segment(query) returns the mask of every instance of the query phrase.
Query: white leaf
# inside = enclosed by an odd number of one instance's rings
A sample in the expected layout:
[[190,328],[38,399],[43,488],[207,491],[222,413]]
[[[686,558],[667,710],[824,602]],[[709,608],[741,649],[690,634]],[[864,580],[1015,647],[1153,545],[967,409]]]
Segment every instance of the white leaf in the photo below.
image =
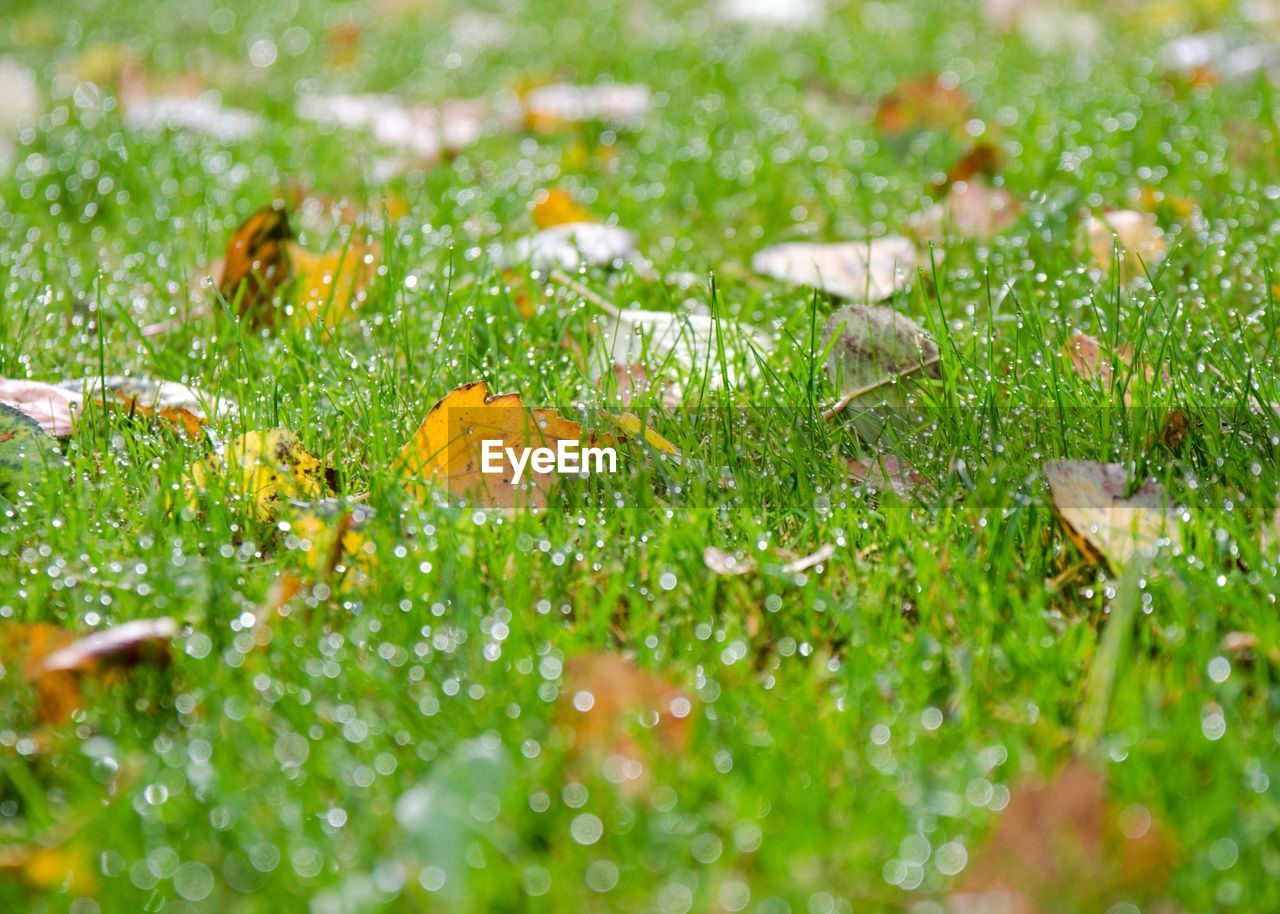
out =
[[592,266],[616,266],[627,260],[637,259],[636,236],[626,229],[594,222],[573,222],[550,227],[516,242],[513,253],[516,263],[529,262],[534,269],[543,270],[558,268],[572,272],[584,264]]
[[915,246],[909,239],[898,235],[864,241],[830,244],[792,243],[765,248],[754,256],[752,266],[755,271],[782,281],[816,287],[836,296],[856,302],[873,303],[886,299],[907,285],[920,262]]

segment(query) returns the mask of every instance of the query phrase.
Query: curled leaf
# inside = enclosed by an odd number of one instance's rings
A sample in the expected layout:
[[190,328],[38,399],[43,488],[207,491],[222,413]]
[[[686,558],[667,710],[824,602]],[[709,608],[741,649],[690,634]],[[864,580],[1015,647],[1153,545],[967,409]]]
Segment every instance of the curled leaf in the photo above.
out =
[[221,297],[237,308],[238,314],[252,325],[274,325],[277,315],[271,306],[276,290],[291,274],[287,243],[294,238],[284,204],[278,201],[255,212],[236,229],[229,242],[217,288]]
[[1044,463],[1044,472],[1051,489],[1054,509],[1065,531],[1087,557],[1098,562],[1104,561],[1117,570],[1137,555],[1150,553],[1165,543],[1175,546],[1180,542],[1177,520],[1160,484],[1150,479],[1129,495],[1129,475],[1124,465],[1115,463],[1103,464],[1081,460],[1055,460]]

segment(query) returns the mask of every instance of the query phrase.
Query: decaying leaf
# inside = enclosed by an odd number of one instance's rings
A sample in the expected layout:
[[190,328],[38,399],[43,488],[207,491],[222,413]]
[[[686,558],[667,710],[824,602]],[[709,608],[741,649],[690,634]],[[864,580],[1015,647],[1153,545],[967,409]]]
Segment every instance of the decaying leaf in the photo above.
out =
[[907,285],[920,262],[915,246],[909,239],[899,236],[889,236],[865,241],[828,244],[793,243],[778,245],[761,250],[753,257],[752,268],[757,272],[788,283],[811,286],[856,303],[874,303],[890,297]]
[[642,363],[635,362],[626,364],[613,363],[611,367],[618,393],[618,397],[623,407],[629,406],[648,389],[649,383],[646,369]]
[[229,243],[218,283],[219,295],[237,308],[238,314],[252,324],[272,325],[277,316],[271,304],[277,289],[291,274],[286,243],[294,238],[286,210],[282,202],[278,201],[255,212],[236,229]]
[[636,126],[648,112],[651,104],[651,92],[647,86],[635,84],[602,84],[589,86],[558,83],[534,88],[525,95],[524,102],[527,122],[532,129],[542,132],[554,131],[565,124],[587,121],[600,121],[620,126]]
[[572,737],[573,754],[608,763],[611,758],[623,761],[624,783],[637,785],[644,776],[644,767],[665,755],[678,755],[684,752],[689,743],[692,703],[684,692],[658,675],[642,670],[622,656],[603,653],[590,653],[570,659],[567,664],[558,722]]
[[562,269],[573,273],[582,265],[618,268],[628,261],[642,260],[638,253],[636,236],[628,230],[615,226],[589,221],[564,223],[545,228],[531,236],[519,239],[513,246],[511,260],[515,263],[528,263],[536,270]]
[[50,847],[27,845],[0,845],[0,877],[11,875],[17,876],[34,889],[45,891],[56,891],[61,885],[78,895],[89,896],[97,889],[97,882],[91,856],[86,847]]
[[908,498],[919,490],[928,488],[928,481],[911,467],[909,463],[891,455],[879,455],[874,457],[851,459],[848,464],[851,479],[858,483],[878,491],[892,490],[899,498]]
[[867,399],[873,392],[908,374],[937,365],[940,357],[938,346],[915,322],[889,308],[875,305],[849,305],[834,312],[826,327],[825,336],[835,341],[826,361],[828,375],[841,394],[837,412],[852,403]]
[[74,675],[64,672],[52,672],[39,676],[35,675],[40,663],[49,655],[71,644],[75,639],[74,633],[60,626],[47,623],[0,622],[0,666],[5,667],[5,677],[35,683],[38,719],[48,723],[60,723],[68,719],[76,708],[82,705],[77,681]]
[[971,103],[966,93],[956,84],[942,77],[927,76],[903,81],[880,100],[874,119],[874,127],[891,136],[899,136],[912,131],[930,129],[960,132],[968,119]]
[[258,520],[269,521],[275,516],[278,503],[289,500],[314,500],[330,494],[321,463],[306,451],[296,432],[285,429],[247,432],[229,442],[221,459],[215,454],[191,466],[186,482],[188,499],[208,490],[215,479],[222,479],[229,494],[245,497],[252,502]]
[[748,574],[756,570],[756,562],[749,556],[740,557],[717,547],[708,546],[704,548],[703,556],[706,567],[716,574],[723,576],[734,576]]
[[64,462],[55,440],[32,418],[4,403],[0,403],[0,498],[12,496],[16,491],[28,489],[41,483],[51,468],[64,466]]
[[300,118],[325,125],[368,134],[376,142],[408,158],[407,165],[435,164],[445,153],[455,153],[483,137],[493,114],[487,102],[470,100],[450,101],[439,107],[411,103],[392,95],[339,95],[306,95],[297,102],[296,111]]
[[401,451],[394,468],[405,478],[408,487],[419,499],[427,499],[430,486],[438,486],[455,496],[489,508],[544,507],[557,473],[538,470],[530,460],[517,484],[514,462],[502,456],[499,472],[483,473],[483,441],[495,441],[502,450],[515,449],[518,455],[533,447],[555,447],[558,440],[580,442],[585,437],[581,426],[549,409],[529,409],[516,393],[491,396],[483,380],[460,386],[431,407],[418,429]]
[[1104,561],[1116,571],[1137,555],[1150,553],[1163,544],[1177,547],[1180,538],[1177,520],[1160,484],[1150,479],[1130,495],[1128,471],[1122,463],[1103,464],[1081,460],[1055,460],[1044,463],[1044,472],[1052,493],[1054,510],[1069,537],[1092,561]]
[[1129,279],[1143,275],[1144,269],[1152,269],[1164,259],[1169,247],[1153,216],[1132,210],[1117,210],[1089,218],[1086,229],[1087,245],[1095,266],[1104,273],[1110,273],[1114,254],[1119,254],[1122,278]]
[[590,215],[581,205],[577,203],[569,192],[559,188],[550,188],[539,193],[535,198],[532,212],[535,225],[540,229],[545,229],[560,225],[593,221]]
[[36,421],[46,433],[59,437],[70,436],[73,432],[77,414],[83,406],[83,398],[78,394],[60,387],[41,382],[22,379],[0,379],[0,403],[19,411]]
[[1103,776],[1081,761],[1073,761],[1048,785],[1025,784],[1017,786],[990,839],[972,862],[947,902],[951,914],[1050,914],[1061,911],[1103,911],[1119,900],[1158,901],[1176,861],[1176,847],[1146,807],[1136,804],[1117,811],[1108,803]]

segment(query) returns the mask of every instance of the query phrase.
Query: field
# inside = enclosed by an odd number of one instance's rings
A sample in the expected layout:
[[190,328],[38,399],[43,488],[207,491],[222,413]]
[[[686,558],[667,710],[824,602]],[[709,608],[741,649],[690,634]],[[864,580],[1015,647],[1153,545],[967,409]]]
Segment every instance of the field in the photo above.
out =
[[[0,12],[0,398],[36,420],[0,416],[0,912],[758,912],[762,914],[1129,914],[1280,911],[1280,374],[1279,10],[1211,2],[1098,4],[549,2],[473,7],[434,0],[138,3],[10,0]],[[541,433],[616,447],[618,473],[542,475],[537,489],[471,487],[451,442],[477,424],[528,445]],[[888,272],[787,282],[756,255],[778,243],[857,242],[906,237]],[[179,382],[200,402],[162,403],[141,380]],[[521,246],[582,224],[578,245]],[[24,379],[67,386],[25,398],[15,394]],[[588,264],[596,237],[622,248]],[[801,273],[817,253],[782,254]]]

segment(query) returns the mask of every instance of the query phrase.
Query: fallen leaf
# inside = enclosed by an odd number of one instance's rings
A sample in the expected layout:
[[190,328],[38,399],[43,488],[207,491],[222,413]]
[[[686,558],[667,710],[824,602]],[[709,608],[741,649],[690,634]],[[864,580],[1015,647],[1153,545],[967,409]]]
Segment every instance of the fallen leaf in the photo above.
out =
[[59,437],[67,437],[73,433],[76,415],[83,406],[83,397],[66,389],[42,382],[20,379],[0,379],[0,403],[19,411],[36,421],[45,433]]
[[1022,211],[1022,203],[1004,188],[993,187],[976,178],[951,184],[942,200],[911,219],[912,229],[918,238],[940,242],[946,239],[949,229],[960,237],[987,240],[1001,234],[1018,220]]
[[848,464],[851,479],[877,491],[892,490],[899,498],[907,498],[919,490],[928,488],[928,482],[924,477],[913,469],[909,463],[891,455],[879,455],[875,457],[852,459]]
[[779,571],[784,574],[795,574],[812,569],[820,565],[836,553],[836,547],[831,544],[823,544],[814,553],[799,558],[780,566]]
[[871,391],[913,372],[936,365],[941,357],[936,343],[911,319],[888,308],[876,305],[849,305],[833,313],[826,326],[825,338],[835,342],[826,361],[827,374],[841,394],[840,409],[869,395]]
[[307,452],[296,433],[287,429],[248,432],[230,441],[221,460],[216,454],[192,465],[186,479],[186,489],[189,500],[208,490],[215,479],[222,480],[229,494],[246,497],[252,502],[255,516],[262,521],[273,520],[279,502],[295,499],[305,501],[326,497],[329,493],[321,462]]
[[250,138],[261,131],[265,121],[258,115],[244,110],[224,106],[217,93],[205,92],[193,97],[185,95],[160,95],[134,99],[123,106],[123,120],[126,127],[134,131],[156,131],[169,130],[199,133],[224,143],[237,143]]
[[805,29],[820,26],[826,18],[826,6],[823,0],[718,0],[716,7],[717,15],[725,21],[738,24],[771,28]]
[[555,447],[558,440],[580,442],[584,436],[580,425],[548,409],[529,409],[516,393],[491,396],[484,381],[476,381],[457,388],[431,407],[418,429],[401,451],[393,467],[420,501],[427,498],[430,486],[441,486],[450,494],[487,508],[545,507],[549,490],[556,477],[555,472],[536,472],[530,462],[518,484],[514,481],[515,471],[510,460],[501,460],[501,472],[482,473],[482,441],[498,441],[503,449],[513,448],[521,452],[534,447]]
[[1168,250],[1167,243],[1154,218],[1150,215],[1132,210],[1117,210],[1089,218],[1086,229],[1087,244],[1095,266],[1105,274],[1110,272],[1114,254],[1119,254],[1122,279],[1129,279],[1144,274],[1144,267],[1151,270],[1164,259]]
[[31,887],[43,891],[56,891],[65,886],[67,890],[79,896],[91,896],[98,888],[90,854],[84,848],[0,845],[0,875],[11,874],[18,876]]
[[1104,464],[1080,460],[1054,460],[1044,463],[1044,472],[1051,489],[1054,510],[1067,534],[1091,561],[1104,561],[1117,571],[1137,554],[1153,552],[1161,544],[1177,547],[1180,541],[1177,520],[1160,484],[1150,479],[1128,496],[1129,476],[1124,464]]
[[649,386],[647,372],[644,365],[638,362],[622,364],[614,362],[611,367],[618,393],[618,399],[623,407],[629,406],[647,391]]
[[954,914],[1051,914],[1058,911],[1102,911],[1121,899],[1157,900],[1171,873],[1176,857],[1175,845],[1145,807],[1136,804],[1117,811],[1108,803],[1103,776],[1084,763],[1074,760],[1048,785],[1024,784],[1016,786],[997,826],[948,899],[948,910]]
[[567,191],[559,188],[551,188],[539,192],[534,201],[533,210],[534,223],[541,229],[566,224],[588,222],[593,221],[587,211],[581,207]]
[[328,254],[313,254],[294,242],[287,242],[288,257],[297,285],[301,316],[308,321],[323,323],[330,326],[338,324],[357,310],[367,297],[368,288],[376,275],[379,253],[377,245],[352,241],[349,245]]
[[288,521],[291,533],[299,537],[308,568],[320,579],[325,581],[340,580],[344,587],[366,583],[376,566],[374,544],[367,536],[366,523],[373,514],[372,509],[359,505],[349,507],[321,501],[290,513]]
[[980,177],[993,177],[999,173],[1003,165],[1004,157],[999,147],[990,141],[981,141],[973,144],[953,165],[946,175],[945,186],[968,182]]
[[29,673],[29,678],[37,680],[49,674],[64,673],[95,674],[105,670],[139,665],[144,663],[163,666],[168,664],[170,655],[170,643],[180,630],[177,622],[168,617],[129,621],[88,635],[45,656]]
[[0,402],[0,498],[11,497],[17,490],[27,490],[38,485],[45,479],[50,468],[63,466],[64,462],[55,440],[34,419],[6,404]]
[[709,315],[614,308],[604,323],[604,330],[595,342],[597,352],[592,367],[641,364],[648,378],[674,374],[679,382],[686,381],[690,372],[705,370],[711,387],[737,386],[759,374],[758,356],[768,355],[773,349],[773,340],[762,331],[749,325],[714,318]]
[[527,122],[531,129],[540,132],[551,132],[566,124],[599,120],[616,126],[637,127],[651,108],[651,92],[647,86],[635,84],[572,85],[563,82],[534,88],[525,94],[524,105]]
[[41,112],[43,105],[34,73],[14,57],[4,56],[0,58],[0,167],[12,161],[17,152],[16,141],[18,131],[22,128],[35,123]]
[[928,129],[960,133],[970,116],[971,101],[965,92],[956,84],[943,77],[925,76],[900,82],[897,87],[880,100],[873,121],[875,128],[891,136],[900,136],[909,132]]
[[366,133],[376,142],[408,157],[412,163],[419,165],[435,164],[446,153],[456,153],[480,139],[489,128],[493,115],[487,102],[476,100],[450,101],[439,107],[411,103],[392,95],[311,95],[300,98],[295,109],[300,118],[334,128]]
[[82,703],[77,680],[73,674],[53,672],[40,676],[36,675],[40,663],[49,655],[71,644],[75,639],[74,632],[53,624],[4,622],[0,624],[0,665],[6,668],[6,677],[12,674],[20,674],[23,680],[36,683],[37,715],[41,721],[57,724],[67,720]]
[[618,268],[627,261],[639,259],[636,236],[627,229],[595,222],[571,222],[548,227],[531,236],[519,239],[513,246],[513,263],[527,263],[537,270],[561,269],[575,273],[582,265]]
[[864,241],[830,244],[790,243],[778,245],[761,250],[753,257],[752,268],[757,272],[784,282],[811,286],[856,303],[874,303],[890,297],[907,285],[920,262],[915,246],[909,239],[898,235]]
[[[572,737],[572,750],[575,755],[606,761],[613,757],[640,765],[624,768],[626,779],[622,782],[638,786],[643,782],[644,767],[664,755],[680,755],[686,750],[689,742],[692,704],[684,692],[658,675],[642,670],[622,656],[596,652],[571,658],[566,666],[562,699],[557,717],[559,723]],[[636,736],[647,733],[642,743]]]
[[739,557],[716,547],[709,546],[704,548],[703,556],[706,567],[714,573],[724,576],[733,576],[742,575],[754,572],[756,568],[755,561],[748,556]]
[[278,201],[255,212],[236,229],[229,243],[218,283],[218,290],[221,297],[236,308],[239,315],[253,326],[275,324],[277,316],[276,311],[271,305],[276,291],[291,274],[287,243],[294,238],[283,202]]
[[626,412],[616,415],[606,412],[602,412],[603,417],[612,424],[627,438],[634,440],[642,440],[656,451],[670,456],[679,457],[679,451],[671,442],[661,435],[649,424],[632,412]]

